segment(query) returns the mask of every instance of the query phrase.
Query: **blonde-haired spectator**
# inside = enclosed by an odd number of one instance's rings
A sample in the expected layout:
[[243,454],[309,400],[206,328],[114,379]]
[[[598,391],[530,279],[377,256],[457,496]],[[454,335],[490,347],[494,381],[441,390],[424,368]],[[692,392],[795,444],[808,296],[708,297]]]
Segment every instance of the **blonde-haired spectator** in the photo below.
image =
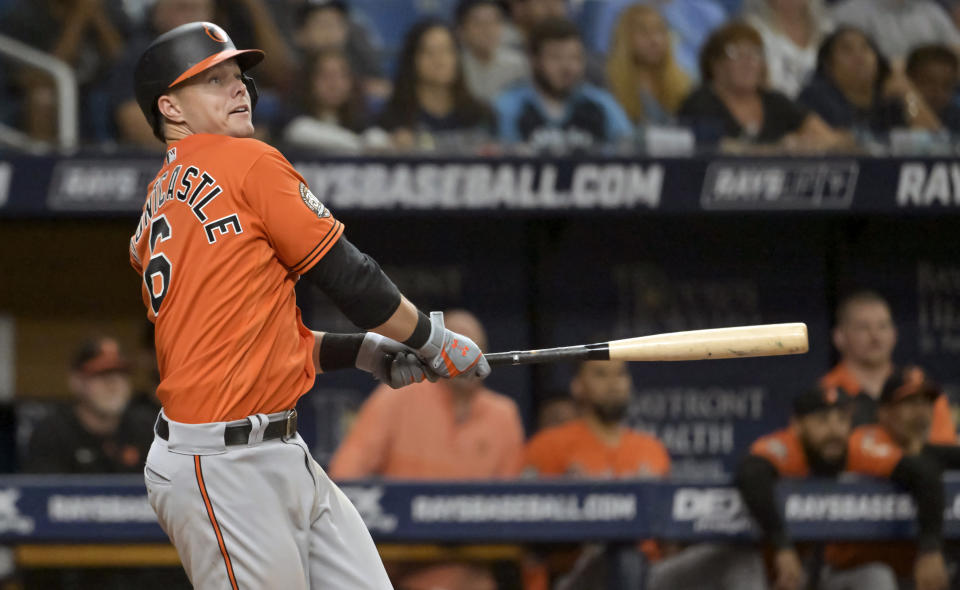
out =
[[763,40],[767,69],[769,86],[795,99],[816,69],[818,48],[825,35],[832,29],[832,23],[825,13],[822,0],[744,0],[743,11],[748,21],[760,34]]
[[670,31],[665,20],[656,8],[642,3],[636,3],[625,8],[620,14],[613,33],[606,70],[609,88],[631,120],[635,124],[669,122],[691,89],[691,80],[675,60],[671,46]]

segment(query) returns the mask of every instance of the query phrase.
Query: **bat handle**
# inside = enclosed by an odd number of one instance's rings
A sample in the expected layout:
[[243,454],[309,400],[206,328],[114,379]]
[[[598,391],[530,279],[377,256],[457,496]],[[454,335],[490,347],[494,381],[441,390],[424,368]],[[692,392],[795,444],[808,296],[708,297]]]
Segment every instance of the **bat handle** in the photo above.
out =
[[485,354],[484,356],[491,366],[519,365],[547,363],[596,359],[609,359],[606,349],[606,342],[602,345],[574,346],[537,350],[515,351]]

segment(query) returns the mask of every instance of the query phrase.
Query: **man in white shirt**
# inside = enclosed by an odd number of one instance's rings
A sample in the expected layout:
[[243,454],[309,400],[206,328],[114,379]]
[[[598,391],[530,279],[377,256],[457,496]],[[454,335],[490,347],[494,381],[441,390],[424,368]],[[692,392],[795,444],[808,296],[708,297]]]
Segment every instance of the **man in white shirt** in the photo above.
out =
[[846,0],[835,6],[833,13],[834,21],[839,25],[850,25],[860,28],[872,37],[886,57],[895,61],[905,58],[910,50],[921,44],[938,43],[947,45],[960,50],[960,33],[949,16],[940,5],[932,0]]

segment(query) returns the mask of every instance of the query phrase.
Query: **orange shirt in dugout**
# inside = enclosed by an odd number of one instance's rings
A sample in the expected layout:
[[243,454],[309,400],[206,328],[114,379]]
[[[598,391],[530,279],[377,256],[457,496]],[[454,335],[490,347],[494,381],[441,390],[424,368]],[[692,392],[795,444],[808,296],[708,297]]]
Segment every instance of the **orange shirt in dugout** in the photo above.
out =
[[[956,444],[958,441],[954,422],[949,402],[945,395],[941,395],[934,401],[933,415],[929,437],[930,442],[936,444]],[[869,395],[862,391],[861,385],[845,363],[841,362],[821,378],[821,384],[826,387],[835,387],[842,390],[848,395],[854,398],[860,395]],[[875,421],[875,416],[872,416],[871,422]],[[855,415],[855,424],[858,422]]]
[[156,350],[161,380],[157,392],[165,413],[171,420],[192,423],[234,420],[256,413],[271,413],[291,408],[312,385],[316,374],[312,361],[313,335],[302,323],[293,288],[300,275],[312,268],[342,235],[343,227],[309,190],[305,181],[276,149],[256,140],[198,133],[167,146],[165,164],[150,186],[140,221],[130,242],[130,262],[142,277],[141,290],[148,318],[156,324]]
[[466,414],[459,423],[455,414],[453,393],[445,383],[426,381],[395,390],[383,384],[374,390],[361,408],[350,430],[331,460],[328,474],[335,479],[349,479],[373,476],[409,479],[476,479],[514,477],[521,468],[524,434],[516,404],[510,398],[482,387],[474,393]]
[[[889,477],[904,454],[892,440],[884,429],[876,425],[866,425],[855,429],[848,439],[846,463],[843,471],[883,478]],[[781,477],[800,478],[807,477],[811,475],[806,455],[801,443],[799,433],[791,426],[760,438],[751,445],[750,454],[765,458],[774,465]]]
[[599,438],[582,418],[541,431],[529,441],[526,449],[525,466],[543,476],[576,476],[598,478],[665,477],[670,473],[670,458],[664,445],[655,437],[629,429],[625,429],[618,444],[610,445]]
[[[881,478],[889,478],[904,454],[886,430],[878,425],[864,425],[855,429],[848,439],[846,463],[843,471]],[[877,561],[889,564],[900,574],[908,573],[915,554],[913,543],[904,542],[858,542],[828,543],[824,549],[824,561],[838,569],[845,569]],[[799,435],[795,429],[789,427],[758,439],[751,447],[750,453],[764,458],[771,462],[782,477],[801,478],[811,475]]]

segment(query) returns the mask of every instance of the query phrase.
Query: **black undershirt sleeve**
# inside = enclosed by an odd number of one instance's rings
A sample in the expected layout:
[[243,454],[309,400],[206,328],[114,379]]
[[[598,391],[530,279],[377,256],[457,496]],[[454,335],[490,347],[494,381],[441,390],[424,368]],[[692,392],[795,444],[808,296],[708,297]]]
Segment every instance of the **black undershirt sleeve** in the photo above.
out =
[[956,470],[960,469],[960,446],[954,445],[937,445],[928,443],[924,446],[922,454],[935,459],[943,470]]
[[377,262],[359,250],[342,236],[319,262],[314,265],[302,278],[321,289],[346,316],[349,320],[361,328],[367,330],[385,323],[399,307],[401,300],[400,292],[393,282],[384,274]]
[[782,516],[777,506],[775,488],[780,476],[774,465],[766,459],[755,455],[748,455],[741,463],[736,473],[734,482],[751,514],[763,531],[768,541],[777,548],[785,548],[792,545]]
[[902,457],[890,477],[891,480],[907,490],[912,497],[917,507],[918,534],[916,543],[919,552],[935,551],[940,549],[942,540],[944,501],[944,491],[940,469],[936,460],[922,454]]

